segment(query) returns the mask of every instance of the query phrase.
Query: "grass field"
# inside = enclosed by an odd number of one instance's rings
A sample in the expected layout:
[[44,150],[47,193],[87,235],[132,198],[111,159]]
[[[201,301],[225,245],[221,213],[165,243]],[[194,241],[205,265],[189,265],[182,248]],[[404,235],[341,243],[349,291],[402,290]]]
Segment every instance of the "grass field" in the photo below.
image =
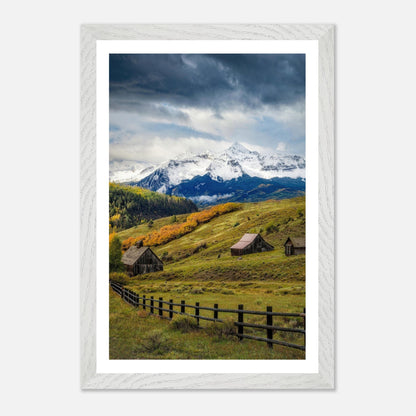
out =
[[[164,262],[164,271],[136,276],[128,280],[127,287],[140,294],[179,302],[183,299],[188,304],[199,302],[201,306],[212,307],[215,302],[222,308],[236,309],[238,304],[243,304],[245,309],[264,311],[269,305],[277,312],[302,312],[305,305],[305,255],[285,257],[283,245],[288,236],[305,236],[305,200],[303,196],[295,199],[242,204],[239,210],[216,217],[207,223],[200,225],[192,232],[161,246],[151,248]],[[138,317],[132,308],[113,296],[111,304],[110,328],[111,334],[110,345],[112,358],[147,358],[153,354],[140,347],[139,339],[145,339],[150,332],[157,329],[165,336],[171,339],[172,350],[159,355],[165,358],[194,358],[201,354],[206,358],[247,358],[250,351],[254,354],[251,358],[281,358],[303,358],[303,352],[283,347],[270,351],[264,343],[252,341],[235,342],[229,339],[213,342],[203,330],[187,334],[177,333],[169,327],[168,323],[155,317]],[[240,257],[232,257],[229,248],[248,232],[259,233],[276,249],[268,252],[252,254]],[[118,233],[119,238],[136,237],[158,229],[171,222],[172,218],[163,218],[155,221],[150,229],[146,223]],[[279,333],[276,339],[302,344],[302,340],[295,334]],[[183,343],[191,342],[190,351],[175,348],[176,339],[183,339]],[[280,323],[276,317],[274,325],[297,326],[297,322],[289,319]],[[265,317],[251,316],[247,322],[264,323]],[[186,215],[177,216],[177,221],[185,221]],[[126,327],[123,331],[123,318],[126,322]],[[264,336],[264,332],[256,335]],[[250,349],[245,347],[252,344]]]
[[264,343],[250,340],[238,341],[237,337],[224,333],[218,328],[208,324],[208,329],[191,329],[185,332],[177,329],[168,321],[154,316],[149,316],[144,312],[125,303],[120,297],[110,290],[110,359],[257,359],[304,359],[304,352],[302,351],[280,346],[275,346],[270,350]]

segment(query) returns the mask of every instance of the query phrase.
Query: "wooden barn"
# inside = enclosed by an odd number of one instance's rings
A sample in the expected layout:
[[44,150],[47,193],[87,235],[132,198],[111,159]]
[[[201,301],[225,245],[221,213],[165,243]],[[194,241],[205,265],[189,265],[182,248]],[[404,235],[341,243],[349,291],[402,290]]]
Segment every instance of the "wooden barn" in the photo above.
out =
[[163,270],[163,263],[152,250],[148,247],[140,247],[133,245],[125,252],[122,258],[122,262],[125,266],[126,270],[129,275],[133,276],[146,273],[154,272]]
[[260,234],[246,233],[240,240],[240,241],[235,244],[231,247],[231,256],[239,256],[254,253],[260,252],[269,251],[274,249],[274,247],[268,243],[262,238]]
[[306,253],[306,249],[305,238],[303,237],[299,238],[295,238],[289,237],[286,241],[284,245],[285,247],[285,255],[288,256],[295,255],[304,254]]

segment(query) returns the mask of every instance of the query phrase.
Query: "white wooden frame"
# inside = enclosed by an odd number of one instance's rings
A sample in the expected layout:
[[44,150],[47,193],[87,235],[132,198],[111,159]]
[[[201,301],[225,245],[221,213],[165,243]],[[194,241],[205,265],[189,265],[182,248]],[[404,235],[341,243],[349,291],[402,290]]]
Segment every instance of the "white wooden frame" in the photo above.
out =
[[[81,30],[81,140],[80,171],[81,188],[80,202],[81,214],[80,225],[81,271],[81,385],[83,389],[207,389],[211,390],[234,389],[333,389],[335,384],[334,331],[334,25],[268,25],[82,25]],[[221,40],[267,39],[286,40],[319,40],[319,373],[313,374],[211,374],[206,373],[200,374],[97,374],[96,369],[96,177],[96,40],[126,40],[146,40],[157,39],[200,40],[204,39]]]

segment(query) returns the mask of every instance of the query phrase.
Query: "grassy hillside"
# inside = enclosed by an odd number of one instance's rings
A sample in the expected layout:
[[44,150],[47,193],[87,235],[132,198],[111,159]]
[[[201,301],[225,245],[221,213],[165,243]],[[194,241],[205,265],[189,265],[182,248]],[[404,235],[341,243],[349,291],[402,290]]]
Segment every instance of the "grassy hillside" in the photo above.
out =
[[[245,309],[263,311],[270,305],[277,312],[302,312],[305,305],[305,255],[285,257],[283,245],[288,236],[296,237],[305,236],[305,197],[298,197],[293,199],[240,204],[239,209],[224,214],[196,227],[192,232],[165,244],[151,248],[164,262],[164,271],[136,276],[128,279],[127,286],[138,294],[178,302],[183,300],[188,304],[199,302],[201,306],[212,306],[217,303],[220,308],[236,309],[238,304],[243,304]],[[236,342],[234,337],[213,336],[210,328],[184,334],[174,330],[168,322],[148,315],[123,303],[113,292],[110,303],[110,358],[154,358],[177,359],[197,358],[204,359],[250,358],[289,359],[304,358],[303,352],[279,346],[270,351],[264,343],[252,341]],[[247,232],[260,234],[276,248],[272,251],[236,257],[231,256],[229,248]],[[172,217],[155,220],[151,228],[145,223],[118,233],[121,240],[146,234],[171,223]],[[275,335],[276,339],[303,345],[302,335],[283,332]],[[295,320],[275,317],[274,325],[295,327],[300,323]],[[253,315],[248,318],[248,323],[265,324],[265,316]],[[153,343],[155,337],[158,347],[150,350],[147,345]],[[201,316],[212,316],[212,312],[201,310]],[[187,215],[175,217],[177,221],[186,221]],[[253,335],[265,336],[263,329]],[[221,313],[220,319],[228,318],[226,313]]]
[[174,196],[170,196],[152,191],[142,188],[109,183],[109,204],[110,226],[118,230],[128,228],[140,223],[172,215],[188,213],[197,211],[196,205],[188,199]]
[[[208,281],[213,280],[225,281],[232,280],[256,280],[303,281],[305,276],[304,256],[285,257],[283,245],[288,236],[304,236],[305,224],[305,197],[299,197],[294,199],[241,204],[241,208],[235,211],[213,219],[208,223],[200,225],[189,234],[153,249],[158,256],[163,259],[165,266],[164,271],[136,277],[136,280],[194,280]],[[271,244],[275,247],[273,251],[248,255],[240,258],[231,256],[230,247],[240,239],[243,234],[248,232],[259,233]],[[150,232],[147,224],[143,224],[117,234],[122,240],[131,237],[135,237]],[[157,229],[167,223],[170,219],[162,219],[154,222],[153,228]]]

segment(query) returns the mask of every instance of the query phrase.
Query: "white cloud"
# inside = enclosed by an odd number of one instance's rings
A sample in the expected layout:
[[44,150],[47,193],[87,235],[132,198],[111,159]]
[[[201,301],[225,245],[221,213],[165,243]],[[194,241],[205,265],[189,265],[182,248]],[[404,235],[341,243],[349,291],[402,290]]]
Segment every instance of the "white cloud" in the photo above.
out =
[[276,150],[280,152],[285,152],[286,150],[286,143],[284,142],[279,142],[277,146],[276,145]]
[[231,193],[228,193],[230,194],[226,194],[206,195],[192,197],[188,198],[194,201],[194,202],[205,203],[213,203],[220,200],[232,197],[235,194]]
[[197,130],[203,131],[211,134],[221,136],[231,141],[240,141],[241,133],[256,124],[255,113],[249,113],[238,110],[230,110],[221,112],[220,118],[214,111],[207,109],[188,108],[182,110],[189,116],[188,126]]
[[160,163],[172,159],[183,153],[196,153],[207,150],[215,152],[224,150],[230,146],[230,143],[226,141],[219,141],[197,137],[172,138],[150,137],[143,135],[133,135],[116,143],[112,143],[110,147],[110,160],[122,160],[139,161],[153,163]]
[[298,148],[302,154],[302,146],[296,148],[297,142],[303,143],[304,131],[304,108],[303,104],[284,107],[265,106],[255,109],[236,109],[223,111],[218,115],[214,110],[189,107],[182,108],[160,104],[141,111],[133,112],[110,110],[110,124],[113,128],[110,134],[110,160],[121,160],[160,163],[173,158],[184,152],[196,153],[208,150],[216,152],[226,149],[233,142],[240,142],[251,150],[261,150],[265,148],[293,153],[297,153]]

